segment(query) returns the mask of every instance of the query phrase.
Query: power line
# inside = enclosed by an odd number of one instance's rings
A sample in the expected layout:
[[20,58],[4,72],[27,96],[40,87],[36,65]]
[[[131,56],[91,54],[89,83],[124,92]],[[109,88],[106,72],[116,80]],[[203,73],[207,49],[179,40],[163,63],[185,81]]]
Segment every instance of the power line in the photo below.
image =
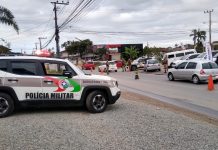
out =
[[82,0],[75,8],[71,13],[60,26],[61,29],[62,27],[62,25],[63,27],[66,23],[74,14],[79,8],[85,0]]
[[93,0],[87,0],[89,1],[85,3],[87,4],[84,4],[80,10],[70,19],[60,26],[60,29],[66,26],[67,24],[80,15],[85,8],[89,7],[89,5],[90,5],[95,1]]

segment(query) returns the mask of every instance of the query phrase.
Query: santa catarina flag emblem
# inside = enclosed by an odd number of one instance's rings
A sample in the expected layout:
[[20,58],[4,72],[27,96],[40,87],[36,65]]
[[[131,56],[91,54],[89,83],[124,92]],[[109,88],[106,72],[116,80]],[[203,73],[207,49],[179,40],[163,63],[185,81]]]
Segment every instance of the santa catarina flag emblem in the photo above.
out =
[[54,82],[53,83],[57,86],[57,89],[53,92],[63,92],[70,87],[74,87],[72,88],[74,89],[69,92],[79,92],[81,90],[81,86],[75,81],[72,79],[62,77],[58,78],[52,77],[45,77],[46,80],[50,80]]

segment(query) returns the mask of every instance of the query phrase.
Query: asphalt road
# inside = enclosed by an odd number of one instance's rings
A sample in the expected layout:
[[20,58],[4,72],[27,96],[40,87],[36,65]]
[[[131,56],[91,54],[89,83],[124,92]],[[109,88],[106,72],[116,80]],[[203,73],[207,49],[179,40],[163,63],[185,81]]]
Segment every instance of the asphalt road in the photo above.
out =
[[60,149],[64,150],[77,149],[88,149],[104,149],[113,150],[122,149],[131,150],[136,149],[175,150],[187,150],[191,149],[218,150],[218,126],[202,121],[190,118],[181,114],[169,111],[163,108],[152,105],[145,104],[143,101],[132,101],[132,98],[127,99],[123,96],[116,104],[109,106],[105,112],[100,114],[91,114],[80,108],[57,109],[31,109],[19,111],[7,118],[1,118],[0,125],[0,150],[25,150],[23,149],[34,150],[43,149],[47,150]]
[[[152,97],[178,106],[185,107],[194,111],[196,111],[218,119],[218,84],[214,84],[216,90],[212,91],[207,91],[207,83],[203,83],[196,85],[189,81],[168,81],[167,75],[162,72],[149,72],[139,71],[139,80],[135,80],[135,72],[123,72],[120,70],[117,72],[113,72],[108,75],[114,77],[118,80],[121,89],[131,91],[140,94]],[[95,71],[91,73],[100,74],[99,72]],[[85,71],[90,72],[91,71]]]

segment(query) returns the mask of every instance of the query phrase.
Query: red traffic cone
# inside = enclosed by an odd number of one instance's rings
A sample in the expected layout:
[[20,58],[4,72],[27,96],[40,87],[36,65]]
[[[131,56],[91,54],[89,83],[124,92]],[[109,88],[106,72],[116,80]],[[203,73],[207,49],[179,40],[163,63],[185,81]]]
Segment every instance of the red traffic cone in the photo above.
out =
[[208,90],[210,91],[214,90],[214,85],[212,76],[211,74],[208,78]]

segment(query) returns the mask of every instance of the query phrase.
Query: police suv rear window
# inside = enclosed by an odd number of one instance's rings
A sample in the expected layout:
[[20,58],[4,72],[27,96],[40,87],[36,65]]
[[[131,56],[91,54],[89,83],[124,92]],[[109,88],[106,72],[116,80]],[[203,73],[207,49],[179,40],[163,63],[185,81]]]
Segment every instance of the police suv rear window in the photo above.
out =
[[37,73],[36,68],[36,64],[33,62],[13,62],[11,63],[12,67],[12,73],[20,75],[35,75],[37,74],[36,71]]
[[0,60],[0,70],[5,71],[7,71],[7,62],[4,60]]

